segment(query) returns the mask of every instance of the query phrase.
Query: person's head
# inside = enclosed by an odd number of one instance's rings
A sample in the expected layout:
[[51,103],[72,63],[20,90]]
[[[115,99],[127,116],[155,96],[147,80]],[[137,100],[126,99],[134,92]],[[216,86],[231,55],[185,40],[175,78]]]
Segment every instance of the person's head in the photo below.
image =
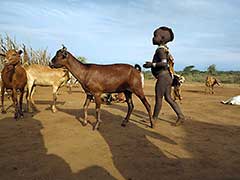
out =
[[153,45],[162,45],[167,43],[171,41],[173,41],[174,37],[174,34],[172,30],[173,29],[163,26],[158,28],[154,31],[153,36],[153,37],[152,41]]

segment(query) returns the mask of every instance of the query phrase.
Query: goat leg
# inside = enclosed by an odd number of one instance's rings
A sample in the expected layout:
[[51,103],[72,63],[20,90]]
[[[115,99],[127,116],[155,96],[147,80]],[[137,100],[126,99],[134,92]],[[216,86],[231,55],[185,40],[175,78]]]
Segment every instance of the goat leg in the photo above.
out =
[[143,97],[141,100],[145,107],[148,113],[150,122],[150,127],[153,128],[154,128],[155,124],[155,122],[152,118],[151,110],[151,106],[150,105],[146,99],[144,95],[144,99]]
[[52,111],[54,114],[57,110],[56,108],[57,94],[58,90],[60,86],[58,85],[53,85],[53,100]]
[[[144,94],[142,89],[140,90],[139,88],[136,92],[135,90],[135,93],[141,101],[145,107],[148,113],[149,118],[150,122],[150,127],[153,128],[154,128],[155,124],[155,117],[153,120],[152,116],[151,107],[146,98]],[[157,115],[159,114],[157,113],[156,113]],[[162,99],[157,99],[160,100]]]
[[57,97],[56,93],[53,93],[53,98],[52,111],[54,114],[57,110],[56,107],[56,103]]
[[19,109],[20,117],[23,118],[24,117],[22,108],[23,98],[24,93],[24,89],[21,89],[20,92],[19,105]]
[[17,98],[17,92],[15,88],[13,88],[12,94],[12,98],[15,110],[14,119],[18,120],[19,116],[20,116],[19,111],[19,106]]
[[3,85],[1,88],[1,101],[2,107],[1,111],[2,113],[6,113],[5,109],[4,108],[4,97],[5,89]]
[[122,122],[121,126],[125,127],[129,120],[129,119],[134,107],[132,100],[132,93],[128,91],[127,91],[125,92],[124,92],[126,99],[127,104],[128,106],[128,110],[127,114],[125,118]]
[[28,86],[26,95],[27,105],[27,111],[31,113],[32,112],[33,112],[32,106],[34,105],[33,102],[32,97],[35,90],[35,85],[34,87],[33,82],[28,81],[28,85],[27,83]]
[[99,129],[99,127],[102,121],[101,121],[100,117],[100,113],[101,99],[100,95],[95,95],[94,98],[95,98],[96,108],[96,123],[93,128],[93,130]]
[[86,126],[87,124],[88,115],[87,110],[88,112],[88,107],[92,98],[92,95],[88,94],[87,95],[83,108],[84,112],[84,121],[82,123],[83,126]]

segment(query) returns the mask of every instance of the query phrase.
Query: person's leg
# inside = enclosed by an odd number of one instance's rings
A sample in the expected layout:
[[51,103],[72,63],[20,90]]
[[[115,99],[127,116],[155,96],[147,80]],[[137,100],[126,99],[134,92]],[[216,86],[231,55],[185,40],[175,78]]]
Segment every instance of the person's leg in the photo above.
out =
[[166,75],[165,79],[164,77],[165,87],[166,89],[165,90],[164,97],[165,99],[175,112],[177,114],[178,118],[176,124],[177,125],[182,124],[184,120],[184,116],[178,104],[172,99],[171,94],[171,88],[172,80],[170,75],[168,76]]
[[164,82],[162,78],[162,76],[159,76],[155,86],[155,103],[153,115],[153,119],[155,120],[157,119],[161,109],[162,105],[162,100],[164,93]]

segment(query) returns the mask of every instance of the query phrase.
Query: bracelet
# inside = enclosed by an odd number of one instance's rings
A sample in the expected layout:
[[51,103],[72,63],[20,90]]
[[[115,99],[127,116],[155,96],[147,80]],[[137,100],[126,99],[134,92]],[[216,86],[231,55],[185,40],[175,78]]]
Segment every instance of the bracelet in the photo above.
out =
[[155,67],[156,67],[156,63],[152,63],[152,66]]
[[162,59],[161,62],[166,63],[167,63],[167,59]]

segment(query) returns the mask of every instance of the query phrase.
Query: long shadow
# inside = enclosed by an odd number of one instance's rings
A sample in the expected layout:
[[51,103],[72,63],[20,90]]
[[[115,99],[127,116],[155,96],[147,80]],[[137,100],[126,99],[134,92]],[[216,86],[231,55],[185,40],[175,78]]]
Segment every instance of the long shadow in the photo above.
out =
[[[47,100],[35,100],[35,102],[34,100],[35,104],[46,105],[50,105],[54,102],[53,101]],[[67,102],[64,101],[56,101],[56,105],[63,105]]]
[[116,180],[104,168],[97,166],[88,167],[87,169],[80,170],[79,172],[75,173],[72,172],[69,165],[60,157],[56,155],[52,154],[47,154],[47,150],[44,144],[44,140],[42,135],[40,131],[44,128],[39,120],[32,118],[25,118],[24,120],[14,121],[12,117],[2,118],[1,116],[0,121],[0,179],[3,180],[77,180],[97,179]]
[[[36,115],[41,112],[40,107],[39,109],[38,105],[49,105],[44,109],[47,110],[52,111],[51,107],[53,103],[53,101],[47,100],[35,100],[34,103],[34,105],[32,105],[32,110],[34,111],[26,113],[25,114],[27,117],[32,116],[32,117]],[[58,108],[58,105],[63,105],[67,102],[63,101],[57,101],[56,104],[56,108]],[[26,111],[27,107],[26,103],[24,106],[25,108],[25,113]]]
[[68,94],[77,93],[86,93],[84,91],[80,90],[72,90],[70,93],[68,90]]
[[[240,130],[239,126],[220,125],[190,120],[185,125],[180,127],[184,131],[184,135],[174,135],[174,140],[162,135],[156,131],[130,122],[126,128],[121,127],[122,116],[117,115],[104,110],[102,110],[102,117],[103,123],[98,131],[107,143],[111,152],[113,163],[124,179],[150,180],[167,179],[232,179],[236,180],[240,178],[240,145],[239,140]],[[92,166],[81,170],[76,173],[72,172],[69,165],[59,156],[52,154],[47,154],[47,149],[44,144],[44,140],[41,131],[44,127],[40,121],[29,116],[23,120],[15,121],[10,117],[4,117],[0,114],[0,179],[7,180],[46,180],[50,179],[65,180],[72,180],[81,179],[85,180],[92,179],[100,179],[115,180],[105,169],[99,166]],[[58,109],[61,111],[74,116],[82,115],[82,110],[76,109]],[[188,157],[182,156],[183,152],[178,150],[183,148],[189,153]],[[179,128],[171,128],[170,126],[169,131],[178,132]],[[95,110],[90,108],[90,114],[95,115]],[[157,146],[160,141],[161,146]],[[167,153],[172,157],[166,156]],[[98,133],[93,131],[92,133]]]
[[76,180],[118,180],[115,178],[108,172],[103,168],[99,166],[97,166],[95,165],[79,171],[75,174],[74,174],[76,178]]
[[[135,122],[146,126],[150,126],[150,123],[149,118],[147,112],[138,110],[139,109],[134,108],[134,111],[133,109],[132,115],[133,115],[141,119],[142,120],[137,121],[131,118],[132,116],[130,117],[130,121],[134,121]],[[116,104],[111,104],[113,105],[108,106],[109,108],[121,110],[123,112],[127,114],[127,104],[126,106],[122,106],[115,103]],[[173,125],[175,121],[169,121],[168,119],[158,118],[157,120],[165,121],[166,122],[172,125]]]
[[[109,146],[112,154],[112,159],[116,168],[118,169],[122,176],[126,179],[159,179],[159,174],[164,173],[164,166],[171,166],[171,170],[173,173],[176,169],[175,163],[176,165],[180,162],[169,160],[159,148],[152,143],[149,139],[154,139],[170,145],[177,145],[175,141],[171,139],[156,132],[149,128],[142,128],[142,127],[130,122],[125,128],[120,125],[122,120],[122,116],[116,115],[104,110],[101,110],[102,123],[98,132],[100,133],[105,140]],[[58,109],[61,111],[69,114],[75,116],[81,114],[78,109]],[[90,114],[94,115],[95,109],[89,109]],[[178,171],[182,171],[183,170],[181,166],[177,167]]]
[[[184,131],[184,135],[175,137],[181,142],[181,146],[174,140],[160,134],[149,128],[142,128],[142,127],[130,122],[127,127],[124,128],[120,126],[122,118],[123,117],[104,110],[102,110],[101,115],[103,123],[100,127],[99,132],[105,140],[109,146],[112,156],[113,163],[120,173],[125,179],[150,180],[167,179],[239,179],[240,175],[239,169],[240,159],[240,145],[237,138],[233,136],[240,135],[240,127],[236,126],[225,126],[213,124],[190,120],[187,124],[181,127]],[[79,115],[79,109],[61,109],[59,110],[74,116]],[[169,126],[169,131],[178,131],[178,128]],[[154,144],[155,141],[165,144],[160,147]],[[183,156],[183,152],[179,151],[179,149],[184,149],[188,155]],[[94,114],[95,109],[90,109],[90,114]],[[80,110],[80,114],[82,114],[82,110]],[[166,154],[170,155],[171,157],[167,156]]]
[[[147,119],[149,118],[146,110],[144,109],[146,111],[141,111],[135,108],[134,109],[132,113],[132,115],[134,115],[141,118]],[[121,105],[120,105],[116,103],[113,104],[107,107],[115,109],[120,110],[126,113],[125,115],[124,113],[124,117],[127,113],[127,108],[128,110],[127,105],[125,102],[122,107]],[[142,105],[143,107],[145,106],[143,105]]]
[[203,90],[195,90],[188,89],[184,90],[184,91],[192,93],[203,94],[205,94],[205,91]]
[[11,118],[5,118],[0,120],[0,167],[1,171],[0,175],[0,179],[8,180],[19,179],[19,180],[24,179],[51,179],[51,177],[56,176],[57,179],[67,179],[72,176],[70,168],[61,158],[55,155],[47,155],[47,150],[44,145],[44,141],[42,135],[40,131],[43,127],[40,121],[32,118],[26,118],[23,120],[15,121]]

